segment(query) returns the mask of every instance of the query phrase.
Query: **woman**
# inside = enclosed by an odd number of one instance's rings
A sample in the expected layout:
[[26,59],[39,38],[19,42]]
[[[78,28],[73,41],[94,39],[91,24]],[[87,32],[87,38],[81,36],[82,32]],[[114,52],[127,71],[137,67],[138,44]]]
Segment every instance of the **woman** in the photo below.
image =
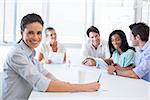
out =
[[33,13],[31,14],[25,15],[21,21],[21,35],[22,37],[18,44],[10,51],[4,64],[4,74],[3,89],[3,94],[2,96],[3,100],[28,100],[29,96],[32,91],[34,87],[35,88],[39,91],[46,92],[58,92],[56,91],[63,92],[72,92],[87,91],[85,92],[91,91],[95,91],[99,89],[100,85],[100,84],[96,82],[85,84],[72,84],[65,82],[63,82],[57,79],[49,72],[45,69],[43,67],[34,57],[35,53],[35,48],[40,44],[42,37],[43,21],[39,15]]
[[125,70],[132,69],[134,66],[135,54],[135,50],[134,48],[129,46],[127,40],[125,33],[121,30],[115,30],[110,34],[108,43],[109,45],[109,49],[111,56],[111,58],[113,62],[108,68],[108,73],[112,74],[111,70],[113,66],[114,67],[115,67],[121,70]]
[[[132,69],[134,64],[135,54],[135,50],[134,48],[129,46],[127,41],[125,33],[121,30],[115,30],[110,34],[109,38],[109,42],[108,40],[110,54],[110,56],[111,54],[110,59],[105,59],[104,61],[109,65],[111,65],[106,68],[108,68],[108,72],[111,73],[111,69],[113,65],[114,66],[118,68],[119,69],[123,70]],[[103,59],[98,59],[88,58],[90,59],[86,59],[83,63],[87,65],[101,67],[102,64],[100,63],[104,63],[106,67],[106,64],[100,60],[102,60]],[[101,66],[98,66],[99,65]]]
[[[45,33],[47,37],[48,35],[49,41],[45,42],[47,43],[43,43],[39,46],[38,51],[38,52],[37,56],[39,61],[49,64],[52,63],[65,63],[66,61],[66,50],[62,44],[58,43],[57,39],[57,35],[55,29],[51,27],[47,27],[49,28],[46,28]],[[59,60],[61,61],[58,61]]]

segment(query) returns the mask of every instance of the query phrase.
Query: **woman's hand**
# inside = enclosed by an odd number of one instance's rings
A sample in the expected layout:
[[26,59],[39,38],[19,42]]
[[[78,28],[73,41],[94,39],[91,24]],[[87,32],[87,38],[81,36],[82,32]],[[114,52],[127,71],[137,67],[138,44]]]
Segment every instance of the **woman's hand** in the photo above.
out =
[[98,91],[100,87],[100,83],[94,82],[86,84],[83,86],[84,87],[86,85],[86,90],[84,91],[89,92]]
[[107,72],[110,74],[113,74],[114,71],[115,73],[116,69],[113,65],[109,65],[111,66],[108,66]]
[[104,59],[105,62],[109,65],[115,64],[114,63],[112,59],[111,59]]
[[51,64],[53,62],[49,59],[44,62],[47,64]]
[[113,64],[113,65],[116,69],[117,70],[121,70],[122,69],[119,64]]

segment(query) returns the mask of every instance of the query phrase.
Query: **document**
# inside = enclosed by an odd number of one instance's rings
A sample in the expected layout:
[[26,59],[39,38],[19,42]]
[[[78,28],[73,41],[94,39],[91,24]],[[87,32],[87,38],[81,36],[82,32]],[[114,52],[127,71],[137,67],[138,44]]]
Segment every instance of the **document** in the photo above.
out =
[[62,64],[64,61],[64,53],[52,52],[50,52],[48,56],[48,60],[49,59],[53,62],[51,63]]
[[96,67],[104,69],[108,67],[108,65],[103,59],[99,58],[94,58],[97,62]]

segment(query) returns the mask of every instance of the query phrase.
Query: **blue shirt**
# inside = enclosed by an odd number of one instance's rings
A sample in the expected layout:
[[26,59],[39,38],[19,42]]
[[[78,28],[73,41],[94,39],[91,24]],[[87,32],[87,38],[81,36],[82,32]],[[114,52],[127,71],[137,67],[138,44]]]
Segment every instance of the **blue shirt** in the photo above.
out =
[[120,53],[116,50],[113,52],[112,57],[112,58],[114,62],[115,63],[119,64],[121,67],[125,67],[131,64],[134,64],[135,62],[135,52],[131,49],[126,50],[128,51],[121,53],[123,54],[118,54]]
[[46,76],[48,73],[48,71],[44,69],[42,65],[35,59],[34,60],[35,52],[36,51],[32,51],[22,40],[21,42],[11,49],[11,51],[9,52],[5,62],[3,66],[4,68],[4,72],[3,89],[2,93],[3,92],[2,96],[3,100],[28,100],[29,97],[31,92],[32,92],[33,88],[35,88],[39,91],[46,91],[49,85],[50,81]]
[[146,43],[143,48],[139,50],[139,52],[138,56],[136,60],[136,66],[133,70],[138,76],[138,77],[150,82],[150,41],[146,42]]

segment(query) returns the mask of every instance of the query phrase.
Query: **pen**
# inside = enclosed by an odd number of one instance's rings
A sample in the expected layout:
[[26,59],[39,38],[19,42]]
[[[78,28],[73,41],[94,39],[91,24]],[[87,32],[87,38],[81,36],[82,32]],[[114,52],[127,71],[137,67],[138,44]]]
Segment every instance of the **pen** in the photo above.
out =
[[87,62],[87,60],[85,60],[81,63],[86,64]]
[[[99,83],[101,76],[101,72],[98,78],[97,83]],[[98,91],[97,89],[96,91]]]
[[101,76],[102,76],[100,72],[100,74],[98,78],[97,83],[99,83]]

